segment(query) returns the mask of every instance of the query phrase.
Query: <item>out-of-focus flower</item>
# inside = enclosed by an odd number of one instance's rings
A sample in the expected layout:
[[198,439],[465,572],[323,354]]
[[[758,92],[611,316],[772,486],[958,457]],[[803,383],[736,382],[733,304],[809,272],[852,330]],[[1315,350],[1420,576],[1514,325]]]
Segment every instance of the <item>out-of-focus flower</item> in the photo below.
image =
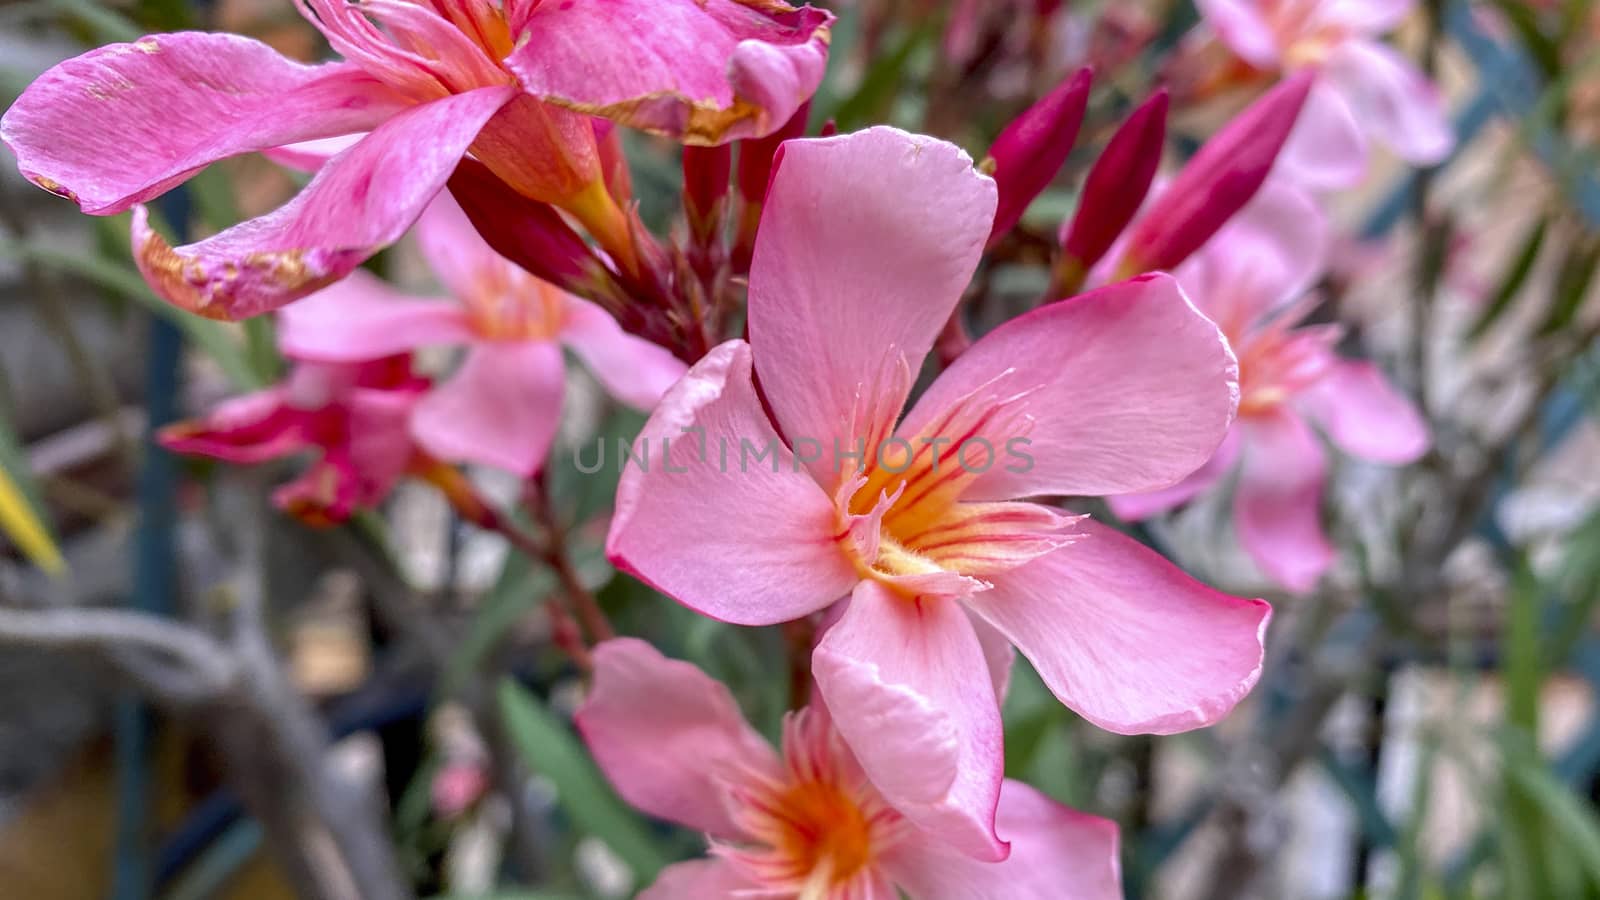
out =
[[1072,151],[1087,105],[1093,74],[1091,69],[1083,68],[1025,111],[1003,129],[990,149],[988,161],[998,188],[998,204],[990,239],[991,245],[1014,227],[1032,202],[1056,176]]
[[274,495],[276,505],[310,524],[325,525],[346,521],[353,512],[377,506],[407,471],[424,472],[432,465],[410,440],[407,424],[414,407],[427,388],[427,381],[412,374],[409,355],[385,357],[358,365],[299,362],[282,384],[226,401],[205,417],[168,426],[160,434],[160,443],[174,452],[210,457],[232,463],[252,464],[310,453],[318,456],[302,475],[279,488]]
[[[103,47],[56,66],[31,85],[0,121],[0,134],[29,180],[102,216],[135,207],[134,248],[141,269],[156,291],[181,308],[217,318],[242,318],[281,306],[337,280],[405,232],[468,152],[521,194],[568,210],[627,268],[633,250],[622,182],[608,163],[609,132],[598,140],[591,115],[702,144],[767,133],[786,121],[817,87],[824,69],[830,14],[808,7],[795,9],[777,0],[654,0],[648,16],[623,0],[585,2],[398,0],[299,0],[298,7],[347,61],[308,66],[288,60],[256,41],[228,34],[176,33]],[[280,209],[191,245],[174,248],[150,228],[141,205],[218,159],[295,142],[370,131],[330,161],[298,196]]]
[[1195,0],[1207,23],[1229,49],[1251,67],[1269,72],[1314,69],[1320,76],[1283,154],[1285,171],[1306,185],[1321,188],[1347,187],[1363,179],[1367,167],[1368,139],[1379,141],[1411,164],[1430,165],[1442,161],[1454,147],[1454,137],[1439,90],[1410,61],[1378,39],[1405,19],[1415,5],[1414,0]]
[[1333,560],[1334,552],[1321,526],[1321,501],[1325,478],[1325,457],[1310,423],[1318,425],[1338,448],[1353,456],[1380,463],[1406,464],[1424,454],[1429,442],[1425,424],[1411,403],[1369,362],[1342,359],[1332,349],[1340,334],[1338,325],[1300,325],[1316,303],[1306,292],[1325,266],[1329,244],[1325,220],[1316,203],[1299,190],[1274,180],[1239,217],[1176,274],[1192,298],[1226,333],[1239,358],[1241,393],[1238,420],[1213,459],[1183,482],[1163,491],[1109,498],[1113,511],[1125,519],[1141,519],[1177,506],[1210,489],[1236,468],[1239,473],[1233,517],[1241,544],[1268,576],[1291,591],[1309,591]]
[[1173,484],[1209,458],[1231,422],[1236,399],[1235,364],[1217,328],[1192,308],[1169,276],[1155,274],[1040,309],[1005,324],[976,343],[939,377],[901,422],[914,377],[976,267],[993,222],[996,187],[953,145],[887,127],[784,145],[771,187],[750,277],[749,342],[729,341],[705,356],[664,398],[640,436],[667,457],[623,472],[607,552],[618,565],[695,610],[732,623],[764,625],[806,616],[853,595],[814,653],[813,670],[836,723],[876,785],[904,815],[978,855],[1003,856],[991,821],[1002,773],[1000,716],[985,668],[1005,669],[1014,642],[1059,698],[1092,721],[1118,732],[1178,732],[1218,720],[1248,691],[1259,673],[1267,605],[1212,592],[1130,538],[1020,497],[1125,493]]
[[440,460],[489,464],[528,477],[542,465],[558,426],[565,382],[562,346],[572,348],[617,399],[647,411],[686,367],[664,349],[624,332],[604,310],[538,279],[492,251],[448,195],[441,195],[423,216],[416,230],[423,254],[455,302],[424,299],[402,294],[367,272],[361,271],[282,311],[280,341],[286,352],[301,359],[353,363],[425,346],[466,344],[468,351],[459,368],[418,403],[410,421],[414,440]]
[[1010,849],[1005,861],[974,861],[903,817],[869,779],[834,728],[826,708],[816,705],[788,715],[780,756],[743,719],[728,689],[689,663],[668,659],[643,641],[623,637],[596,647],[593,688],[575,720],[598,763],[628,802],[653,815],[705,832],[711,842],[710,859],[674,864],[641,896],[642,900],[704,900],[742,895],[823,900],[895,897],[898,890],[921,900],[1003,897],[1009,900],[1112,900],[1121,896],[1116,827],[1112,822],[1063,807],[1021,782],[1005,781],[998,796],[995,825]]
[[1271,172],[1312,88],[1312,75],[1304,74],[1287,79],[1238,115],[1200,148],[1157,198],[1153,199],[1130,231],[1115,273],[1117,278],[1148,270],[1172,270],[1200,248],[1252,199]]

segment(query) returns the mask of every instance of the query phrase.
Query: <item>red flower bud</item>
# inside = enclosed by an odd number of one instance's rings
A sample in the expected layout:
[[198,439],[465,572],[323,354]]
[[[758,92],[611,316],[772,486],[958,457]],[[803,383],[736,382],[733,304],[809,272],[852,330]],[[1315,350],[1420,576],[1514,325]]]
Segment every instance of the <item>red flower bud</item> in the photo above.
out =
[[733,256],[734,271],[747,272],[760,216],[773,168],[774,157],[784,141],[804,136],[810,107],[809,101],[802,105],[783,127],[764,137],[739,142],[737,182],[742,203],[739,216],[738,235]]
[[712,243],[717,230],[723,220],[725,200],[730,188],[732,154],[730,144],[709,147],[687,146],[683,148],[682,164],[684,188],[684,205],[693,244],[698,247],[707,247]]
[[1010,123],[995,140],[989,154],[998,188],[998,206],[990,238],[991,244],[1013,228],[1028,206],[1056,176],[1070,154],[1083,119],[1094,72],[1086,66],[1041,99]]
[[1160,162],[1164,146],[1168,96],[1166,90],[1159,90],[1129,116],[1116,132],[1090,170],[1085,181],[1078,209],[1064,234],[1062,263],[1057,276],[1068,294],[1081,283],[1083,277],[1108,250],[1134,217],[1146,196]]
[[1307,71],[1285,80],[1238,115],[1199,150],[1135,226],[1121,267],[1124,272],[1173,269],[1199,248],[1252,199],[1269,174],[1307,98],[1315,73]]

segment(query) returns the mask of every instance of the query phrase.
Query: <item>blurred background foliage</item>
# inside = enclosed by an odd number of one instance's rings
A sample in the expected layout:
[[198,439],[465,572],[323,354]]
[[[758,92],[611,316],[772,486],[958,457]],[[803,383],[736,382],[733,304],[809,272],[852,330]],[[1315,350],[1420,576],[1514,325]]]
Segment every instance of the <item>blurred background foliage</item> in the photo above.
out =
[[[1600,596],[1600,286],[1600,189],[1594,166],[1600,138],[1600,15],[1589,0],[1429,0],[1398,37],[1444,83],[1461,137],[1457,155],[1431,172],[1384,166],[1362,190],[1336,199],[1347,250],[1327,283],[1327,314],[1352,324],[1352,346],[1396,371],[1427,410],[1436,451],[1393,479],[1342,462],[1328,523],[1351,561],[1309,597],[1281,597],[1245,572],[1215,503],[1135,533],[1212,584],[1276,601],[1267,671],[1253,697],[1217,729],[1169,738],[1117,737],[1087,726],[1059,704],[1019,658],[1006,707],[1007,769],[1055,797],[1121,821],[1130,898],[1599,898],[1600,646],[1593,615]],[[7,163],[0,183],[0,526],[9,541],[0,594],[5,607],[120,606],[206,621],[237,600],[216,586],[256,520],[273,642],[340,763],[383,787],[402,866],[422,894],[538,899],[627,896],[667,863],[698,852],[697,838],[638,816],[604,782],[569,725],[580,683],[536,610],[561,584],[557,569],[462,526],[426,491],[403,491],[382,514],[330,534],[310,535],[253,507],[261,476],[171,460],[148,443],[150,428],[280,374],[270,321],[225,325],[178,313],[151,295],[129,260],[126,216],[92,220],[23,183]],[[291,881],[261,855],[265,824],[247,816],[225,771],[245,765],[206,711],[161,719],[107,682],[96,660],[19,645],[0,660],[0,894],[33,899],[289,897]],[[1197,18],[1188,2],[1066,2],[1044,19],[1011,2],[989,4],[966,56],[951,56],[942,0],[860,0],[839,6],[829,73],[811,115],[844,131],[883,121],[957,140],[977,158],[1001,126],[1075,64],[1093,61],[1100,73],[1081,147],[1092,148],[1163,78],[1163,64]],[[600,548],[615,481],[577,471],[572,450],[633,435],[643,419],[579,388],[565,443],[539,485],[543,521],[568,536],[557,553],[598,596],[621,633],[643,635],[729,684],[757,727],[775,736],[791,695],[783,629],[739,629],[697,616],[609,569]],[[242,31],[309,60],[324,51],[286,0],[237,0],[201,7],[179,0],[24,0],[0,6],[0,98],[7,104],[42,69],[84,47],[195,26]],[[980,329],[1028,307],[1046,287],[1049,255],[1090,152],[1032,206],[1021,229],[993,252],[969,300]],[[280,203],[295,181],[259,158],[214,165],[159,209],[175,230],[204,234]],[[675,148],[630,135],[634,180],[647,223],[666,230],[679,202]],[[434,795],[442,773],[465,763],[505,774],[508,792],[444,813]],[[1175,109],[1173,154],[1177,160],[1238,106],[1206,101]],[[372,263],[393,278],[416,277],[399,249]],[[418,606],[446,624],[432,636],[403,624]],[[462,726],[464,708],[491,733]],[[514,500],[518,485],[488,483]]]

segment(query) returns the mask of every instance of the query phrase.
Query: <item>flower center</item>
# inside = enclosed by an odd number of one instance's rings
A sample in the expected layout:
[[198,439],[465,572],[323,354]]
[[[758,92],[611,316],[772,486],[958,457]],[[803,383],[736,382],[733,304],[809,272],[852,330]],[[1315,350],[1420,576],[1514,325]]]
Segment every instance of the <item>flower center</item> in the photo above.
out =
[[325,35],[334,50],[395,90],[420,103],[481,87],[515,83],[513,76],[499,64],[513,47],[518,6],[507,9],[483,0],[295,0],[303,15]]
[[477,273],[476,282],[463,299],[472,327],[481,337],[491,340],[518,341],[554,339],[563,324],[565,315],[563,298],[559,289],[534,277],[506,262],[496,260],[494,265],[485,267]]
[[1278,320],[1243,338],[1231,339],[1238,359],[1240,386],[1239,416],[1269,414],[1325,374],[1332,359],[1331,351],[1341,334],[1339,326],[1313,326],[1291,330],[1280,315]]
[[766,890],[795,894],[801,900],[820,900],[837,892],[852,896],[852,882],[863,883],[872,877],[875,860],[898,839],[906,827],[903,818],[878,797],[825,718],[804,710],[789,717],[784,724],[784,770],[780,781],[763,780],[756,787],[736,791],[739,824],[753,843],[748,847],[718,846],[713,851],[735,862]]
[[892,435],[868,450],[865,468],[841,484],[836,495],[838,537],[845,552],[862,577],[879,580],[904,596],[963,596],[991,586],[982,577],[1010,569],[1072,541],[1068,531],[1076,518],[1032,502],[965,502],[962,495],[989,471],[1018,463],[1009,453],[1013,441],[1024,440],[1032,420],[1022,410],[1024,394],[1001,398],[986,384],[955,403],[912,437]]

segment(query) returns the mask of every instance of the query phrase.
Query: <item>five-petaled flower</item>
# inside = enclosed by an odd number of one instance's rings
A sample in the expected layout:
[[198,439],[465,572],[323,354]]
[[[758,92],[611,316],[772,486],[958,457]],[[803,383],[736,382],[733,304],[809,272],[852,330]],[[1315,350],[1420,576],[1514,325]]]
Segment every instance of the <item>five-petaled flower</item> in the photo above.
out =
[[1116,828],[1113,822],[1067,809],[1021,782],[1005,781],[998,796],[997,828],[1011,845],[1005,861],[979,861],[954,850],[937,834],[923,830],[901,815],[868,778],[834,728],[826,708],[816,704],[787,716],[780,756],[744,721],[728,689],[689,663],[668,659],[643,641],[623,637],[596,647],[593,689],[577,714],[577,724],[597,761],[626,799],[646,812],[703,831],[711,841],[710,859],[673,864],[640,900],[691,900],[743,896],[806,900],[864,900],[897,896],[897,889],[918,900],[1106,900],[1121,897]]
[[348,363],[375,359],[425,346],[464,344],[469,348],[459,368],[418,402],[411,418],[411,435],[435,458],[452,462],[475,462],[530,476],[543,464],[559,424],[565,381],[562,347],[571,348],[618,400],[647,411],[686,369],[670,352],[624,332],[606,311],[535,277],[498,255],[485,243],[450,196],[442,193],[423,215],[415,231],[423,254],[455,302],[408,297],[363,270],[280,312],[280,342],[286,353],[301,359]]
[[1238,419],[1214,457],[1186,480],[1166,490],[1110,499],[1112,510],[1125,519],[1141,519],[1171,509],[1205,492],[1237,467],[1239,475],[1233,508],[1235,527],[1243,547],[1271,579],[1292,591],[1308,591],[1333,561],[1334,553],[1321,524],[1321,501],[1325,477],[1324,450],[1307,421],[1317,423],[1339,449],[1363,460],[1396,465],[1415,461],[1430,445],[1426,425],[1410,402],[1391,386],[1373,362],[1341,359],[1333,350],[1341,334],[1337,324],[1301,325],[1319,299],[1306,291],[1324,271],[1329,243],[1325,218],[1312,198],[1284,183],[1272,181],[1245,210],[1175,274],[1193,299],[1227,334],[1239,358],[1242,391]]
[[[29,179],[101,216],[134,208],[134,250],[141,269],[157,292],[182,308],[216,318],[240,319],[281,306],[345,276],[374,252],[401,237],[469,152],[520,194],[561,207],[583,223],[625,268],[633,251],[627,202],[608,189],[604,142],[597,142],[595,116],[702,144],[768,133],[783,124],[817,87],[824,69],[830,14],[771,0],[361,0],[297,0],[297,6],[346,61],[304,66],[262,44],[236,35],[190,32],[158,35],[100,48],[60,64],[35,80],[0,121],[0,135]],[[193,244],[174,248],[150,227],[141,203],[162,194],[215,160],[282,145],[361,132],[371,132],[330,161],[298,196],[278,210]]]
[[[750,274],[748,338],[719,345],[667,393],[642,432],[649,443],[671,442],[667,460],[623,472],[607,552],[618,565],[693,609],[725,621],[760,626],[806,616],[851,597],[813,652],[813,672],[835,722],[875,785],[907,819],[946,834],[975,856],[1004,858],[992,821],[1002,779],[1000,712],[986,670],[1002,679],[1015,643],[1063,702],[1111,731],[1171,733],[1211,723],[1229,711],[1258,678],[1268,606],[1208,590],[1129,537],[1021,496],[1125,494],[1175,484],[1210,457],[1233,419],[1238,387],[1234,359],[1218,329],[1195,310],[1168,275],[1148,275],[1025,314],[980,339],[932,384],[902,420],[915,374],[954,309],[990,234],[996,187],[954,146],[887,127],[783,145],[768,197]],[[773,450],[759,465],[729,465],[746,444]]]
[[1428,166],[1442,161],[1454,147],[1454,136],[1439,90],[1410,62],[1379,38],[1399,24],[1413,10],[1416,0],[1195,0],[1205,20],[1224,45],[1252,69],[1271,72],[1315,69],[1321,74],[1282,156],[1281,167],[1306,185],[1319,188],[1346,187],[1360,181],[1367,171],[1368,138],[1384,144],[1409,163]]

